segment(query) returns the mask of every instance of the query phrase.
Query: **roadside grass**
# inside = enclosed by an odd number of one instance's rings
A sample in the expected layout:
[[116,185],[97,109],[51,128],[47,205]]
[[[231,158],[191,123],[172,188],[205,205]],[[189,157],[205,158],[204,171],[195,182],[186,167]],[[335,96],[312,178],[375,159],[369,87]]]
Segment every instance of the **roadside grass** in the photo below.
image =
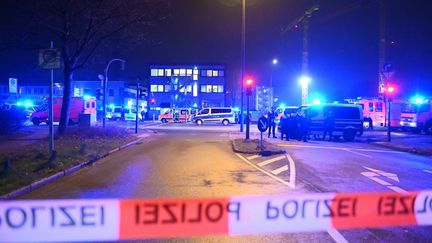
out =
[[87,128],[83,130],[78,128],[71,128],[66,136],[57,137],[55,141],[55,149],[57,152],[57,161],[50,162],[49,141],[40,141],[6,152],[0,153],[0,195],[4,195],[22,187],[86,161],[99,158],[111,150],[132,141],[137,138],[125,129],[111,127],[107,129],[99,128]]

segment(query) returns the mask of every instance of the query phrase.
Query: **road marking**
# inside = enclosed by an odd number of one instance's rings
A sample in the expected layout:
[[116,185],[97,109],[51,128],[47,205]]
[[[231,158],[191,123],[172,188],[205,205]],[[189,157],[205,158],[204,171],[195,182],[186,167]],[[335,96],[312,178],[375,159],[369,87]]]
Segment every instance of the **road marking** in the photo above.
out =
[[278,146],[287,147],[301,147],[310,148],[325,149],[344,150],[352,150],[368,152],[372,152],[389,153],[403,153],[405,152],[386,150],[377,150],[371,149],[353,148],[344,148],[334,147],[322,146],[304,145],[283,144],[278,144]]
[[344,150],[349,152],[355,154],[367,157],[371,158],[373,157],[362,153],[361,153],[346,149],[344,149]]
[[260,166],[261,167],[277,161],[281,160],[285,158],[285,156],[279,156],[277,157],[263,161],[259,163],[258,162],[258,166]]
[[290,155],[288,154],[287,153],[287,157],[289,161],[290,174],[289,181],[293,187],[294,189],[296,185],[296,170],[294,161]]
[[246,158],[249,160],[253,160],[253,159],[261,157],[260,155],[253,155]]
[[397,174],[387,172],[380,170],[375,169],[364,166],[363,166],[365,169],[378,173],[378,174],[386,177],[395,181],[400,182],[399,178],[398,178]]
[[424,172],[431,173],[432,175],[432,171],[427,170],[423,170]]
[[344,238],[340,232],[333,228],[329,228],[331,229],[327,229],[327,233],[336,241],[334,242],[341,243],[348,243],[348,241]]
[[293,189],[296,188],[292,186],[292,184],[281,179],[266,171],[254,164],[249,161],[240,155],[241,154],[235,153],[239,158],[251,166],[265,174],[278,181],[285,185],[287,185]]
[[271,172],[275,175],[277,175],[283,172],[288,170],[288,165],[285,165],[281,167],[272,171]]
[[388,186],[388,188],[396,192],[401,193],[407,193],[407,191],[399,187],[395,186]]

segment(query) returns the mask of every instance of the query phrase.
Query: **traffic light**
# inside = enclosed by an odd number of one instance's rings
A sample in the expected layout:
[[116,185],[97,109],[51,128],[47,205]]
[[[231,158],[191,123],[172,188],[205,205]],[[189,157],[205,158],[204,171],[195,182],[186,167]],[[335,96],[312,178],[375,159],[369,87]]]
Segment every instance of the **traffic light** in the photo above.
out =
[[150,104],[154,105],[156,102],[155,98],[151,98],[150,100]]
[[139,88],[139,97],[140,99],[144,99],[145,97],[146,95],[147,97],[147,90],[145,88],[141,88],[140,90]]
[[387,85],[384,90],[384,93],[385,97],[389,99],[390,102],[394,96],[396,92],[396,87],[393,85]]
[[252,79],[248,79],[246,82],[246,94],[247,96],[251,96],[252,94],[253,85],[253,81]]

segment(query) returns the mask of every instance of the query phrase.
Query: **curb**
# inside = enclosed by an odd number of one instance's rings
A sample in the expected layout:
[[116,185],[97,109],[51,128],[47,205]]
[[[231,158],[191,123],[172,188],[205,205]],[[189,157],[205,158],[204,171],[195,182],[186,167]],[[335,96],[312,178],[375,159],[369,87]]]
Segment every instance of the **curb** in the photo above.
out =
[[287,152],[284,150],[269,150],[257,151],[259,150],[254,151],[242,150],[238,148],[235,144],[234,139],[231,139],[232,150],[237,153],[250,154],[259,154],[263,156],[269,156],[279,154],[284,154]]
[[97,157],[81,163],[72,167],[59,172],[55,174],[30,184],[7,194],[0,196],[0,200],[8,199],[12,199],[23,195],[52,182],[61,178],[67,175],[71,174],[84,168],[90,166],[101,159],[113,154],[119,151],[123,150],[140,142],[150,136],[151,135],[144,136],[137,139],[127,144],[114,149],[102,155]]
[[387,144],[387,142],[370,142],[370,144],[374,144],[373,145],[386,148],[391,149],[396,151],[405,152],[417,154],[419,155],[432,156],[432,151],[421,149],[419,149],[412,147],[399,146],[391,144]]

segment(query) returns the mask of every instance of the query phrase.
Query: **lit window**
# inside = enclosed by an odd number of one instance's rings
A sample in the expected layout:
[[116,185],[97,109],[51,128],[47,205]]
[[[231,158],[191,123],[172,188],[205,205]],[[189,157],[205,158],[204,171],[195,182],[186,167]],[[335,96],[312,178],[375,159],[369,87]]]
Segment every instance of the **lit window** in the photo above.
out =
[[218,93],[218,86],[217,85],[213,85],[212,88],[212,92],[214,93]]
[[198,80],[198,75],[197,74],[195,75],[194,73],[193,78],[194,81]]
[[222,85],[218,85],[218,91],[221,93],[225,92],[224,91],[224,86]]
[[212,91],[212,85],[207,85],[206,87],[206,91],[207,93],[211,93]]
[[207,70],[207,75],[205,76],[212,77],[212,70]]
[[170,92],[171,90],[171,85],[165,85],[165,92]]
[[172,70],[170,69],[165,69],[165,76],[171,76],[171,74]]
[[201,76],[205,77],[206,75],[207,77],[207,71],[205,70],[201,70]]
[[212,76],[215,77],[219,76],[218,75],[218,71],[217,70],[213,70],[212,72]]
[[198,69],[194,69],[193,72],[194,75],[198,75]]
[[224,71],[220,70],[219,73],[219,77],[223,77],[224,75]]
[[151,85],[150,88],[151,92],[159,92],[157,91],[158,89],[157,85]]
[[164,70],[162,69],[158,69],[158,76],[164,76]]
[[201,91],[202,93],[206,93],[206,85],[201,85]]
[[151,76],[158,76],[158,69],[151,69]]
[[196,81],[193,86],[193,96],[196,97],[198,96],[198,86]]
[[180,70],[178,69],[174,69],[174,76],[179,76],[180,72]]
[[187,88],[187,92],[192,92],[192,85],[188,85]]
[[164,92],[164,85],[158,85],[158,92]]
[[186,72],[187,77],[188,76],[192,76],[192,69],[187,69]]
[[180,69],[180,76],[185,76],[186,74],[186,69]]

